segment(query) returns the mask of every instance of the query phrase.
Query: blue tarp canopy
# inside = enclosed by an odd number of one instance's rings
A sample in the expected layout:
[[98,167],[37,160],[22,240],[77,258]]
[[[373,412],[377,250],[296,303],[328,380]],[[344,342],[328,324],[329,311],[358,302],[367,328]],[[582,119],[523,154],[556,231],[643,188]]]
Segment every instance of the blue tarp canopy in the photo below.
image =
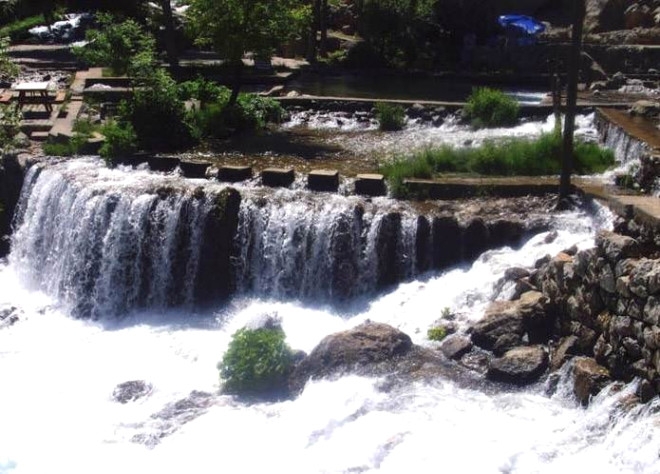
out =
[[545,31],[545,25],[534,18],[524,15],[500,15],[497,22],[504,28],[515,28],[529,35],[535,35]]

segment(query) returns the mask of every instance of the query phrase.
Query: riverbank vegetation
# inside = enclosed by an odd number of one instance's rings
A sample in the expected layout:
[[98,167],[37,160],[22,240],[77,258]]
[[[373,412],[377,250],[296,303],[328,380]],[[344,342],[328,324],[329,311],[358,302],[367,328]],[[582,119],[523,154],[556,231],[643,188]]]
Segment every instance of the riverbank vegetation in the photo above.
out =
[[[561,171],[561,150],[562,142],[561,135],[554,133],[543,135],[536,139],[508,139],[501,141],[487,141],[481,146],[470,148],[456,148],[448,146],[429,148],[409,156],[402,156],[382,165],[379,170],[385,175],[393,195],[402,198],[407,192],[403,181],[408,178],[430,179],[442,173],[490,176],[533,176],[556,175]],[[595,143],[576,141],[574,149],[574,169],[577,174],[591,174],[601,172],[614,164],[614,155],[612,151],[601,147]]]

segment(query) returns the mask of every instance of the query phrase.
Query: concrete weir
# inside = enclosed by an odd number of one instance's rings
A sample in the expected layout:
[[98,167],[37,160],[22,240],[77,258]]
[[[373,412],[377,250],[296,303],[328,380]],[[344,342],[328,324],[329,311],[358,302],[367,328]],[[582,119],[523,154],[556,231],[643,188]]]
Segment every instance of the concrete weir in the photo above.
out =
[[247,180],[253,178],[253,172],[252,167],[248,166],[238,166],[226,165],[221,167],[218,172],[218,180],[225,182],[238,182]]
[[371,196],[382,196],[387,194],[387,189],[384,176],[381,174],[358,174],[355,180],[355,193],[357,194]]
[[295,173],[294,169],[290,167],[291,168],[266,168],[261,173],[262,184],[271,187],[288,187],[295,181]]
[[336,170],[331,170],[322,169],[311,171],[308,175],[308,180],[307,185],[309,189],[316,191],[320,191],[337,192],[339,185],[339,172]]

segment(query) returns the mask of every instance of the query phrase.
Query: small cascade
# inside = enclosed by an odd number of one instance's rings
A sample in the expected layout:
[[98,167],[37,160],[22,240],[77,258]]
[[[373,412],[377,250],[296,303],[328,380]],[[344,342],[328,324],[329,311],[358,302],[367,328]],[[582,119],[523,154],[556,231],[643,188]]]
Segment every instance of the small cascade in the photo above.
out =
[[360,199],[329,195],[320,200],[306,193],[292,193],[284,192],[269,200],[254,196],[244,196],[240,210],[236,246],[239,254],[236,260],[236,272],[239,292],[279,298],[298,298],[328,301],[340,301],[371,293],[377,289],[417,274],[415,259],[417,227],[417,217],[409,213],[396,211]]
[[638,166],[642,155],[649,151],[647,144],[642,141],[637,139],[626,133],[624,129],[617,125],[605,119],[601,118],[598,122],[598,130],[600,139],[604,146],[614,151],[615,159],[620,165],[620,170],[629,171],[634,167]]
[[[213,197],[193,189],[167,187],[168,182],[132,182],[125,173],[105,169],[97,163],[89,161],[77,165],[61,164],[43,168],[36,166],[29,171],[18,211],[10,261],[26,280],[72,306],[72,313],[80,317],[98,318],[103,315],[121,315],[135,309],[189,306],[198,300],[203,267],[200,263],[204,249],[208,247],[206,229],[215,202]],[[137,177],[148,178],[146,171]]]

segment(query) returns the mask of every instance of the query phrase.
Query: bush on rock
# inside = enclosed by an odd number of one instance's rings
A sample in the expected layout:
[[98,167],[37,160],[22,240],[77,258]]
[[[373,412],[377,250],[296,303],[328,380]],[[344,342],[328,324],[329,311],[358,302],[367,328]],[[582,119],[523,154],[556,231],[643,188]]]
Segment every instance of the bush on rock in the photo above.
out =
[[226,393],[249,395],[259,395],[278,394],[286,390],[288,377],[293,368],[294,360],[294,354],[285,341],[285,334],[281,328],[265,328],[253,329],[243,328],[235,333],[219,366],[221,377],[225,380],[224,389]]

